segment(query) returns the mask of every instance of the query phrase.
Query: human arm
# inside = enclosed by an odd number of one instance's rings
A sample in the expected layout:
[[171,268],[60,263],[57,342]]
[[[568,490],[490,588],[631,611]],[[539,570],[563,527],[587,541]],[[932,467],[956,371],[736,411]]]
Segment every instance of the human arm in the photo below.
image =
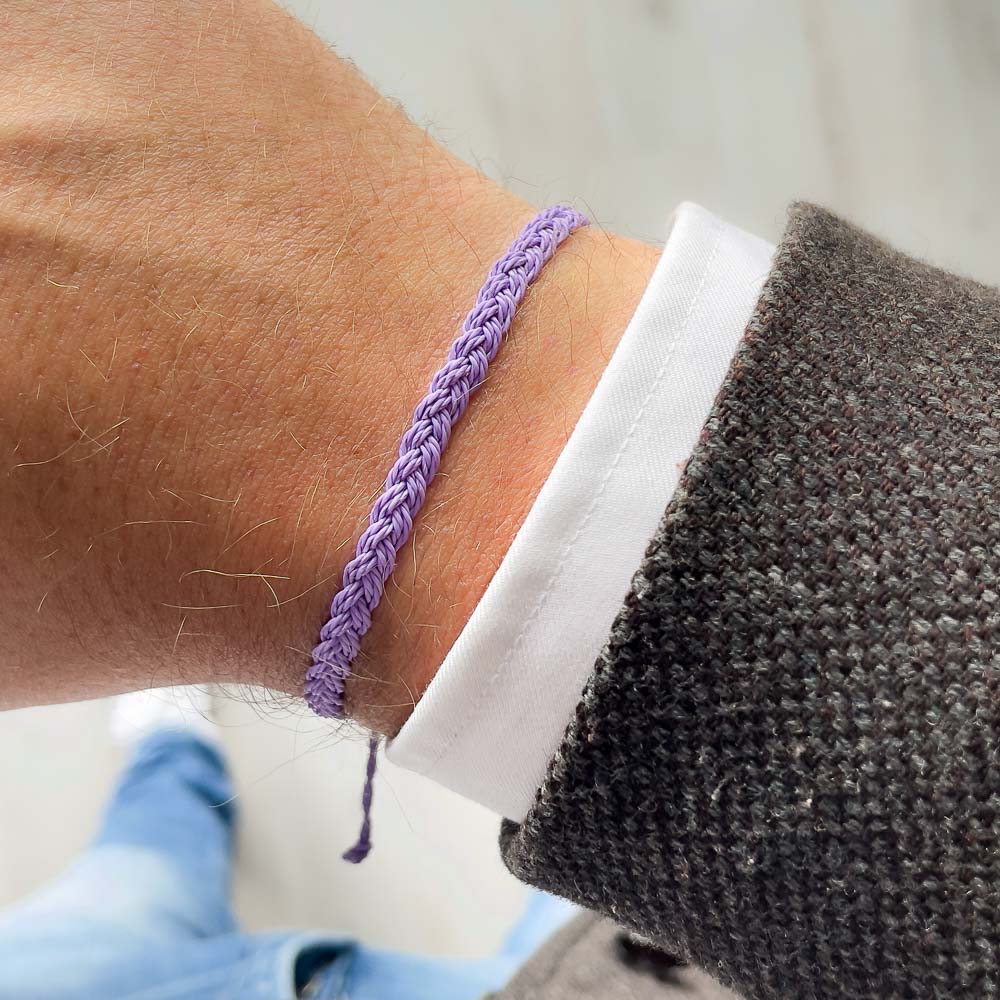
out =
[[[452,338],[489,263],[530,215],[530,208],[448,154],[293,19],[271,5],[250,1],[223,8],[92,2],[61,9],[9,3],[0,42],[0,315],[6,332],[0,413],[0,542],[4,556],[0,702],[6,706],[79,698],[153,684],[218,680],[265,685],[298,696],[316,630],[405,423]],[[352,696],[355,714],[390,731],[398,727],[474,607],[589,396],[653,267],[655,251],[590,229],[574,236],[534,287],[473,411],[458,429],[414,537],[367,641]]]

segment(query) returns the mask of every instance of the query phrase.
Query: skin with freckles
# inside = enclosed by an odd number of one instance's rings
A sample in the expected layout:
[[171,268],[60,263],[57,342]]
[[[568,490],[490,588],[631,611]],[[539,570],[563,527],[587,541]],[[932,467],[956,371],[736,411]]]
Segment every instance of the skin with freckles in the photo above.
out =
[[[487,270],[535,210],[449,154],[294,19],[262,0],[225,3],[82,0],[69,6],[7,0],[0,16],[0,707],[71,700],[153,685],[223,681],[257,684],[299,696],[311,646],[410,415],[443,358]],[[655,250],[592,228],[570,236],[530,291],[489,378],[457,430],[363,648],[349,693],[353,715],[385,731],[395,732],[426,686],[487,585],[594,388],[654,267]]]

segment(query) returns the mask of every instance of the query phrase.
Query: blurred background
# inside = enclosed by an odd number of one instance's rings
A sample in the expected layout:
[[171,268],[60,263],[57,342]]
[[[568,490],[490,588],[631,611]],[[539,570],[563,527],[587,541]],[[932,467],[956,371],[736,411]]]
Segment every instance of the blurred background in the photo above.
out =
[[[1000,283],[997,165],[1000,154],[1000,8],[989,0],[470,0],[289,0],[288,6],[451,149],[537,204],[570,199],[604,226],[657,243],[675,203],[691,199],[755,234],[778,240],[788,202],[803,197],[826,204],[916,255],[992,283]],[[498,862],[495,817],[422,780],[384,764],[377,792],[374,853],[362,867],[344,865],[338,855],[356,836],[364,743],[314,720],[238,693],[220,705],[222,736],[235,770],[243,819],[237,894],[239,912],[250,929],[303,925],[352,930],[380,944],[468,956],[493,947],[521,904],[522,890]],[[95,703],[0,714],[0,906],[59,871],[88,838],[121,760],[107,733],[107,704]]]

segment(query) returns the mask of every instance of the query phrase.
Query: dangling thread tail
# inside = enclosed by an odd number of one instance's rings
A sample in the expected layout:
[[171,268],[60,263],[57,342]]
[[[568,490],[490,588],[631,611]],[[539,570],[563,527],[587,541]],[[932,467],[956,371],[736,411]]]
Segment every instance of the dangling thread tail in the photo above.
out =
[[371,850],[371,812],[373,797],[373,787],[376,770],[377,754],[380,739],[378,735],[372,734],[369,739],[368,756],[365,781],[362,796],[362,824],[357,842],[349,849],[343,853],[342,858],[349,863],[357,864],[365,860]]

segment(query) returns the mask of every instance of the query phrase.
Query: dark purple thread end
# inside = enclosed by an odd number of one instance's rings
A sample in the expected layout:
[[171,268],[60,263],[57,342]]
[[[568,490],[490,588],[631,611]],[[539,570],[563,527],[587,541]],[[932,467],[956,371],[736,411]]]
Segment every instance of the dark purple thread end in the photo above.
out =
[[358,839],[354,845],[342,854],[342,858],[352,864],[357,864],[365,860],[371,849],[371,813],[379,740],[378,735],[371,735],[369,739],[365,781],[362,796],[362,809],[363,819]]

